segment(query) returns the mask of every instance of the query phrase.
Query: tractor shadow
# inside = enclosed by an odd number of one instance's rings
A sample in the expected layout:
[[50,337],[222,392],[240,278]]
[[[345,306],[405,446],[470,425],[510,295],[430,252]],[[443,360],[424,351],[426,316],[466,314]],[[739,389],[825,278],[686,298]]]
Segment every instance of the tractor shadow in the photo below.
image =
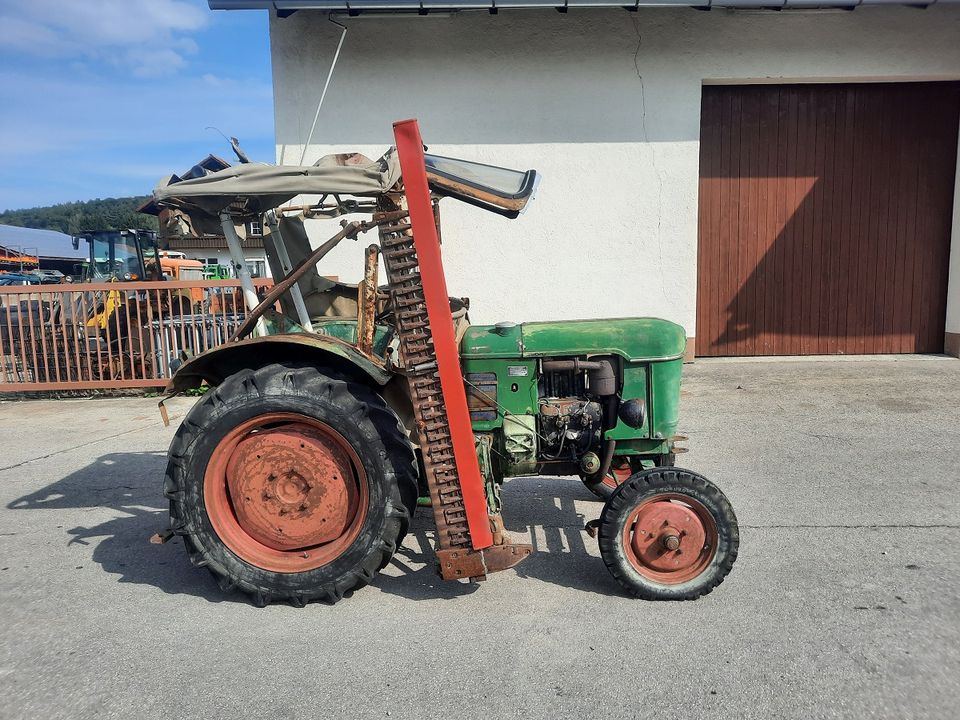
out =
[[[91,464],[7,504],[9,510],[76,510],[104,508],[114,511],[117,516],[100,524],[63,527],[66,544],[94,545],[91,559],[121,582],[153,586],[164,593],[192,595],[212,603],[229,602],[249,603],[242,593],[224,594],[208,572],[191,566],[178,536],[163,545],[151,545],[148,538],[168,526],[167,502],[160,491],[167,455],[162,452],[106,453]],[[518,576],[605,595],[622,594],[595,553],[588,552],[586,543],[597,543],[582,532],[585,520],[598,516],[602,506],[574,479],[518,478],[507,481],[503,491],[507,527],[516,542],[532,542],[536,552],[513,570]],[[407,536],[390,563],[372,582],[381,591],[416,600],[454,599],[474,593],[481,586],[477,583],[443,581],[436,572],[433,547],[435,531],[431,508],[418,508]],[[578,507],[591,516],[585,518]]]
[[384,592],[415,600],[451,600],[476,592],[479,588],[479,583],[444,581],[437,572],[434,550],[435,526],[430,508],[419,507],[416,512],[407,535],[387,567],[371,583]]
[[[583,529],[586,522],[599,516],[603,506],[576,478],[525,477],[507,480],[502,491],[506,526],[515,543],[531,542],[535,552],[512,570],[519,578],[536,580],[589,593],[622,596],[626,595],[611,577],[599,555],[596,540],[589,537]],[[412,599],[452,599],[473,593],[480,587],[479,583],[442,581],[436,573],[433,549],[435,529],[431,508],[421,508],[417,512],[409,533],[388,568],[373,583],[383,591]]]
[[589,537],[584,528],[586,522],[599,518],[604,505],[577,478],[537,476],[514,478],[506,481],[502,491],[505,525],[515,542],[530,542],[535,552],[514,569],[519,577],[533,579],[586,592],[604,595],[627,596],[614,580],[600,557],[597,540]]
[[150,536],[168,526],[167,502],[162,493],[161,485],[166,463],[166,452],[141,452],[137,453],[112,453],[104,455],[91,464],[64,477],[38,491],[23,496],[7,504],[9,510],[44,510],[108,508],[117,512],[118,517],[96,525],[64,528],[68,544],[95,545],[91,558],[108,573],[119,577],[119,582],[151,585],[166,593],[194,595],[210,602],[243,601],[240,595],[224,595],[207,572],[193,567],[183,550],[181,538],[174,538],[162,546],[148,543]]

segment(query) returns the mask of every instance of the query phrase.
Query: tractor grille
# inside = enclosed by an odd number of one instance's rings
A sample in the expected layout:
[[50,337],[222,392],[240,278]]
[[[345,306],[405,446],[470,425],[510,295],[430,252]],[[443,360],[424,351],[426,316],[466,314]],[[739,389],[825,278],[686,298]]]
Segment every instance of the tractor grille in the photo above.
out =
[[493,373],[470,373],[465,376],[467,398],[471,421],[494,421],[497,416],[497,375]]
[[554,397],[558,398],[569,397],[582,397],[585,393],[584,371],[563,370],[559,371],[544,372],[540,379],[540,397]]

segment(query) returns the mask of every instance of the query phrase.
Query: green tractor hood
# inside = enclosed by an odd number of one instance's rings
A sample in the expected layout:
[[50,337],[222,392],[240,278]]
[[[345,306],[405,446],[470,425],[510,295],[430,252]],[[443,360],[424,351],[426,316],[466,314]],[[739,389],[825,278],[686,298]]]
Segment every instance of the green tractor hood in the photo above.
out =
[[661,361],[673,360],[683,356],[686,344],[685,330],[678,324],[658,318],[623,318],[525,323],[518,325],[470,326],[461,343],[461,356],[465,359],[574,356],[591,355],[618,355],[630,362]]

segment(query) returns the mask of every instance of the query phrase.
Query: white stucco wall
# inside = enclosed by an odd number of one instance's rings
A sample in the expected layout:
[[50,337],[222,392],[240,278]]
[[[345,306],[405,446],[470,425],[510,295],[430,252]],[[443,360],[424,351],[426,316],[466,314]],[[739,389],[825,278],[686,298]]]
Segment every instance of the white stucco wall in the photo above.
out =
[[[392,143],[391,121],[416,116],[431,151],[523,169],[535,167],[545,176],[537,199],[521,219],[509,221],[451,201],[444,202],[444,254],[451,294],[470,296],[474,322],[657,314],[684,324],[690,337],[695,335],[695,311],[700,98],[704,82],[960,79],[960,7],[934,7],[927,10],[892,7],[858,9],[854,12],[700,12],[689,9],[645,9],[633,14],[618,10],[509,11],[436,17],[342,19],[350,30],[307,157],[309,161],[332,151],[358,150],[374,157]],[[271,19],[278,161],[297,164],[340,31],[320,13],[298,12],[287,19]],[[350,280],[360,276],[363,242],[342,247],[331,258],[328,271]],[[952,323],[960,324],[959,269],[952,284]]]
[[[945,333],[954,334],[960,334],[960,143],[958,143],[958,153],[954,200],[952,229],[953,241],[951,248],[946,320]],[[954,342],[954,347],[959,347],[958,343]]]

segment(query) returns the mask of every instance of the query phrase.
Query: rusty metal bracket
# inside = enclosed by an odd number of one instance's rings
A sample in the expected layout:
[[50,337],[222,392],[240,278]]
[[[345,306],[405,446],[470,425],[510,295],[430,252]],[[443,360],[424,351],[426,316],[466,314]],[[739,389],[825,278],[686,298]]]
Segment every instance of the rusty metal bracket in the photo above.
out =
[[486,569],[482,551],[477,551],[460,548],[453,549],[438,549],[436,553],[441,577],[446,580],[467,579],[477,579],[482,580],[486,578]]
[[501,571],[515,566],[531,555],[534,549],[531,544],[505,544],[486,548],[482,551],[485,565],[488,573]]
[[674,435],[669,438],[670,448],[671,452],[675,454],[682,454],[688,452],[688,448],[681,446],[677,446],[676,443],[681,442],[685,442],[689,440],[689,437],[682,435]]
[[158,407],[164,427],[169,427],[170,423],[169,415],[165,403],[168,400],[180,394],[179,392],[174,392],[164,396],[158,403]]
[[175,534],[173,529],[167,529],[163,531],[156,533],[149,538],[150,544],[160,545],[164,544],[172,538]]
[[441,549],[436,552],[441,577],[446,580],[466,579],[477,580],[485,580],[488,574],[514,567],[532,554],[534,548],[529,544],[507,544],[488,547],[479,551],[460,548],[452,549]]
[[372,355],[375,335],[377,299],[378,261],[379,246],[372,244],[365,250],[364,278],[358,285],[358,304],[357,345],[359,351],[367,355]]

